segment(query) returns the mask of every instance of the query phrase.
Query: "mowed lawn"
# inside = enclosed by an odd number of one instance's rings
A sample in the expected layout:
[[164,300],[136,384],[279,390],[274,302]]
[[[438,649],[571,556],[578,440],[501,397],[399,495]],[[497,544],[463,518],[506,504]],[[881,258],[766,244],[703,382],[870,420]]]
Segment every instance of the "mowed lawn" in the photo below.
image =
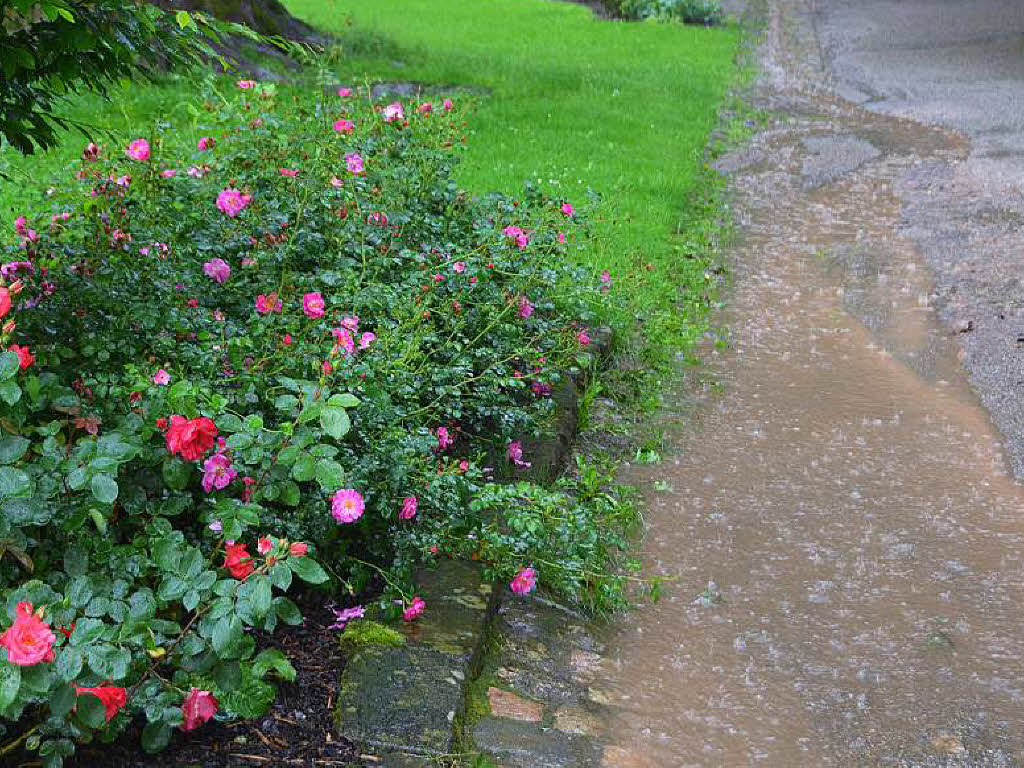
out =
[[735,25],[711,28],[655,23],[623,23],[599,19],[584,5],[551,0],[285,0],[290,11],[342,39],[344,53],[338,74],[354,84],[397,80],[480,88],[468,121],[467,152],[456,177],[470,191],[520,193],[526,180],[541,181],[546,191],[580,204],[588,186],[602,195],[597,243],[584,256],[600,269],[608,269],[621,290],[629,290],[644,313],[648,333],[686,343],[703,330],[704,248],[703,228],[714,211],[696,210],[689,202],[699,182],[704,148],[736,73],[735,58],[740,35]]

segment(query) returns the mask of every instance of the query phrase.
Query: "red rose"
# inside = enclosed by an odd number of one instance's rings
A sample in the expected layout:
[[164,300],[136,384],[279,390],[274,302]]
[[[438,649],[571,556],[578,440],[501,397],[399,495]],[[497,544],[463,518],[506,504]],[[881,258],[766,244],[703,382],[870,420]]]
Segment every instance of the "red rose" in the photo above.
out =
[[95,696],[100,699],[104,706],[105,712],[105,719],[108,723],[117,713],[122,708],[127,705],[127,692],[125,688],[117,686],[109,686],[87,687],[75,686],[78,694],[90,694]]
[[298,557],[305,556],[308,552],[308,545],[303,542],[296,542],[291,544],[290,549],[290,555]]
[[6,315],[10,310],[12,306],[12,303],[9,292],[6,287],[0,287],[0,318]]
[[166,429],[167,425],[167,418],[158,418],[155,423],[156,427],[161,430]]
[[35,356],[31,354],[28,348],[14,344],[9,346],[7,351],[12,352],[18,355],[20,362],[20,370],[25,370],[36,360]]
[[169,420],[169,426],[165,436],[167,447],[171,454],[180,454],[182,458],[188,461],[196,461],[215,443],[219,432],[213,421],[206,417],[200,417],[189,420],[180,415],[172,415]]
[[184,718],[182,729],[187,732],[197,728],[211,718],[218,711],[219,703],[212,693],[192,687],[185,699],[182,707]]
[[227,544],[226,549],[226,557],[224,566],[230,573],[233,578],[240,580],[246,579],[254,570],[251,556],[247,551],[244,544],[239,544]]

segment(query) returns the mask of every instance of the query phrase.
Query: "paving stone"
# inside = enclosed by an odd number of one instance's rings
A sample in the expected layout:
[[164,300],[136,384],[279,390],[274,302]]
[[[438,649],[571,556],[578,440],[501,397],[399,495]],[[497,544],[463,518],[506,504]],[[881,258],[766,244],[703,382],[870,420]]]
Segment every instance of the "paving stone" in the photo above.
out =
[[453,721],[463,705],[463,683],[452,672],[461,671],[453,662],[452,657],[425,646],[381,647],[365,647],[350,660],[343,675],[336,710],[337,725],[341,734],[357,743],[376,749],[391,749],[423,754],[441,754],[451,752],[454,747]]
[[500,764],[509,768],[601,768],[602,749],[585,736],[565,733],[552,729],[545,729],[537,724],[492,717],[481,720],[474,728],[472,736],[477,748]]
[[637,751],[617,746],[605,746],[602,757],[601,768],[665,768],[658,765],[649,757],[641,754]]
[[540,722],[543,717],[543,705],[538,702],[523,698],[512,692],[493,687],[488,687],[488,698],[492,714],[498,717],[509,718],[514,720]]
[[366,646],[357,650],[349,660],[340,682],[336,713],[339,734],[371,750],[422,755],[444,755],[455,749],[454,723],[465,706],[465,687],[476,671],[485,628],[493,607],[494,594],[491,585],[482,581],[480,569],[471,563],[445,561],[435,570],[420,575],[418,593],[428,605],[418,621],[394,626],[405,636],[407,643],[402,647]]
[[558,710],[554,716],[554,727],[558,730],[570,733],[585,734],[595,738],[605,733],[605,721],[597,713],[578,708],[571,707]]

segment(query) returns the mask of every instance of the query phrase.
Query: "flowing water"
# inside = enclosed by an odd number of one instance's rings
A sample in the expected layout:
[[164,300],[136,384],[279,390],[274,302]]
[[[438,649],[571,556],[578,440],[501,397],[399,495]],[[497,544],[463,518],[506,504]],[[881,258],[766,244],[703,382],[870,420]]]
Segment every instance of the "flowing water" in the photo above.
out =
[[1024,633],[1023,629],[1024,493],[1009,474],[997,433],[969,387],[958,360],[956,340],[937,323],[929,277],[914,244],[900,235],[900,193],[925,161],[957,162],[968,149],[953,133],[870,114],[821,94],[760,134],[734,163],[738,241],[727,254],[734,277],[723,322],[731,334],[727,351],[708,350],[704,390],[667,422],[672,444],[661,465],[627,467],[623,479],[643,487],[649,510],[644,552],[648,574],[673,578],[662,601],[638,610],[612,635],[597,688],[621,714],[616,728],[629,766],[1015,765],[1024,753]]

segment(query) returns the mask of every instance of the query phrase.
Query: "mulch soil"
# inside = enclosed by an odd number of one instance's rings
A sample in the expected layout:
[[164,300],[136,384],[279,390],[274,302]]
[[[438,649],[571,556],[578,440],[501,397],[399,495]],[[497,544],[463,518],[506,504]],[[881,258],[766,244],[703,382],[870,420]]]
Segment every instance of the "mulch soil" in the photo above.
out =
[[[360,766],[365,764],[356,746],[335,734],[333,722],[333,707],[340,677],[346,661],[339,648],[337,630],[327,629],[334,621],[334,614],[324,606],[322,597],[312,595],[304,601],[299,599],[304,618],[302,626],[279,628],[271,638],[257,637],[258,647],[273,645],[287,656],[297,671],[295,683],[278,683],[278,697],[267,714],[254,720],[223,723],[212,720],[189,734],[176,731],[168,748],[155,756],[144,753],[139,745],[140,722],[134,723],[115,744],[82,745],[68,768],[259,768],[266,766],[328,768],[335,766]],[[38,760],[27,754],[24,760],[11,762],[11,766],[39,765]]]

